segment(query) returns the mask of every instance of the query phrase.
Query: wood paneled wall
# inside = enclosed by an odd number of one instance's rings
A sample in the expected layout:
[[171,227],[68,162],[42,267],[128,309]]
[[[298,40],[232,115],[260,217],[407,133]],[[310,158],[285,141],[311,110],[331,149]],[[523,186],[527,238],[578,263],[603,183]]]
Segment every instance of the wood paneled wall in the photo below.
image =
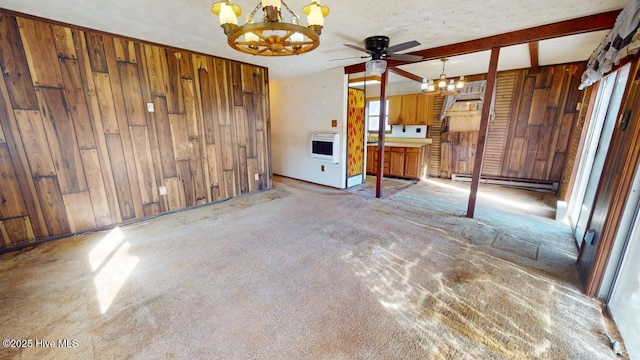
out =
[[[0,66],[3,72],[0,91],[0,249],[35,240],[109,226],[271,187],[267,69],[87,30],[0,12]],[[160,194],[160,187],[166,188],[167,195]]]
[[[537,180],[560,182],[567,157],[569,138],[579,113],[577,106],[583,94],[577,89],[581,75],[584,70],[584,63],[542,67],[537,70],[527,69],[502,72],[498,74],[494,112],[494,116],[490,123],[485,152],[483,176],[497,176],[507,178]],[[474,131],[467,134],[462,133],[443,135],[442,151],[449,154],[443,154],[440,169],[440,177],[450,177],[453,173],[472,174],[475,152]],[[449,139],[454,142],[447,145],[445,139]]]
[[502,170],[502,177],[560,182],[567,155],[569,138],[579,112],[577,105],[582,97],[578,87],[585,63],[542,67],[537,70],[528,69],[521,72],[514,99],[515,108],[511,116],[509,134],[505,150],[505,160]]

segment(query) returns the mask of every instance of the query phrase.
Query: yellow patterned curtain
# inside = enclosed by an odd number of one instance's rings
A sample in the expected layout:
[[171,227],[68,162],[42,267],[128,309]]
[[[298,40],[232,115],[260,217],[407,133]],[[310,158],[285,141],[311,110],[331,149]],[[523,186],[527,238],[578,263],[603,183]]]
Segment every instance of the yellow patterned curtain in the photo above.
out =
[[362,90],[349,88],[348,98],[349,100],[347,126],[347,136],[348,146],[347,151],[348,163],[347,176],[350,177],[359,175],[364,173],[364,153],[365,119],[364,115],[365,99],[365,92]]

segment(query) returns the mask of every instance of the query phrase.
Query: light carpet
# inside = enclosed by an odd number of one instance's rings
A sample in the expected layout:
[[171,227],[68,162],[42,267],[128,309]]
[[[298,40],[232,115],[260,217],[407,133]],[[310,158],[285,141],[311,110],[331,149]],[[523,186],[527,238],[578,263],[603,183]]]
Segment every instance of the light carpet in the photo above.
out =
[[466,209],[466,195],[433,183],[420,182],[382,200],[354,195],[344,191],[276,177],[274,189],[106,231],[61,240],[0,257],[0,321],[3,339],[77,340],[77,347],[52,347],[0,348],[1,359],[118,359],[616,359],[602,333],[609,330],[599,302],[582,294],[574,266],[576,252],[568,226],[553,220],[503,211],[496,202],[480,200],[475,220],[462,217]]

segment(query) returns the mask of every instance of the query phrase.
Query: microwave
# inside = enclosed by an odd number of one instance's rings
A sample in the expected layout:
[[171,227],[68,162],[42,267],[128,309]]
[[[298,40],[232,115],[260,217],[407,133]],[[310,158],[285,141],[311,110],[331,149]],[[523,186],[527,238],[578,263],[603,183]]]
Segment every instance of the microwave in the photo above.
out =
[[339,163],[339,134],[335,133],[314,133],[311,138],[311,158],[317,160],[335,163]]

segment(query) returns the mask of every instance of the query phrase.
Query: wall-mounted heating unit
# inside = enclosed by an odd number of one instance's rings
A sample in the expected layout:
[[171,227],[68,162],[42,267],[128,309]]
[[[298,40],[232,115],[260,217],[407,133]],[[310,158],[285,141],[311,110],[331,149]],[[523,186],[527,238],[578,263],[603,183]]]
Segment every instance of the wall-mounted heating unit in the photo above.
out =
[[313,133],[311,140],[311,155],[312,159],[334,163],[339,163],[339,134],[335,133]]

